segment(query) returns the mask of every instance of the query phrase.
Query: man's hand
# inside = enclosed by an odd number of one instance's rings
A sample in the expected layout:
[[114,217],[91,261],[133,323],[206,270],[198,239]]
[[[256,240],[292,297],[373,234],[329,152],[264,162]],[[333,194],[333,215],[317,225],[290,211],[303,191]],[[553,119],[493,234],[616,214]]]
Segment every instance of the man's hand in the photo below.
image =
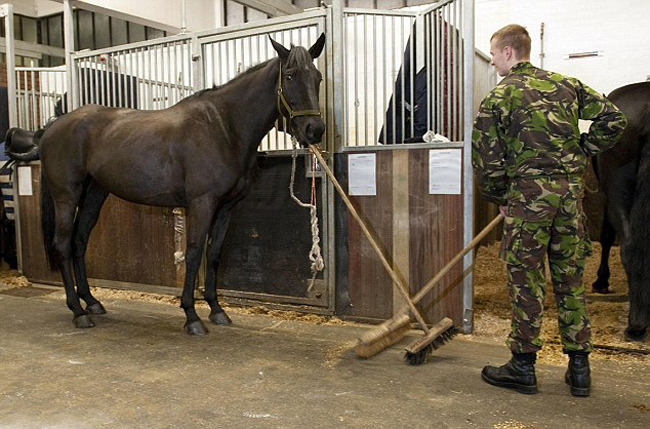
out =
[[501,215],[505,218],[507,215],[507,206],[503,205],[504,206],[499,206],[499,210]]

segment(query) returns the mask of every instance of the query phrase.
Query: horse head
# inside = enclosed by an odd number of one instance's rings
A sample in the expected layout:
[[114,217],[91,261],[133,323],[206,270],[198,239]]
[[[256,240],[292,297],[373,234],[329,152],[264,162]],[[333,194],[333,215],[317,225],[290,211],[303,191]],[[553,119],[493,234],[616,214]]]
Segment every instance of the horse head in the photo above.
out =
[[325,127],[320,110],[319,99],[319,87],[322,80],[322,75],[314,65],[313,60],[321,54],[325,43],[325,35],[321,34],[317,41],[308,50],[302,47],[292,45],[290,49],[285,48],[282,44],[270,39],[273,46],[280,58],[280,65],[278,73],[278,113],[288,119],[289,125],[289,131],[298,141],[303,146],[320,143]]

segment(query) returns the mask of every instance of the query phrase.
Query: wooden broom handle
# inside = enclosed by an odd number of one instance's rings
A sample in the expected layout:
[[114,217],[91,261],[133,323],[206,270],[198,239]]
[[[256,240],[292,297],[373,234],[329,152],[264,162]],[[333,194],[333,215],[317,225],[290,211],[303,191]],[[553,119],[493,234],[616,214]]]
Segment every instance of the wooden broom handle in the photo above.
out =
[[396,285],[398,290],[408,305],[411,311],[421,326],[424,331],[428,333],[428,328],[422,317],[412,301],[402,280],[397,275],[388,262],[381,249],[377,244],[370,232],[333,174],[318,149],[315,145],[310,144],[309,147],[318,159],[323,169],[332,183],[347,207],[359,225],[363,233],[377,254],[384,268],[389,274]]
[[502,221],[503,216],[500,212],[482,231],[450,261],[428,282],[416,293],[412,300],[414,304],[417,304],[450,270],[470,251],[490,232]]

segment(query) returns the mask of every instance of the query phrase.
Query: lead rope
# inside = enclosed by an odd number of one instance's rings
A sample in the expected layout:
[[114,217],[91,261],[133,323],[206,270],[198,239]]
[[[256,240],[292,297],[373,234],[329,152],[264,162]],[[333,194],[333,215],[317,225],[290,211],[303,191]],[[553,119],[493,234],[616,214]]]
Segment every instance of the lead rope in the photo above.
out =
[[311,262],[312,279],[307,290],[309,293],[313,288],[317,272],[322,271],[324,267],[324,262],[321,253],[319,242],[320,242],[318,220],[316,206],[315,177],[315,168],[313,159],[312,161],[312,176],[311,203],[304,203],[297,198],[294,193],[294,187],[296,164],[297,151],[298,147],[295,137],[292,137],[293,150],[292,153],[292,165],[290,187],[290,193],[291,197],[299,206],[310,209],[311,220],[312,246],[308,256]]

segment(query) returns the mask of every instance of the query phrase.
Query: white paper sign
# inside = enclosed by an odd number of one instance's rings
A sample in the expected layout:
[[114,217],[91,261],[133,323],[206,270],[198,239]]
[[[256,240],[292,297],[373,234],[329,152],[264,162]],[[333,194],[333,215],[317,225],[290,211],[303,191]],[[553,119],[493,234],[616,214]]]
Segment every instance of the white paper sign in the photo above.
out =
[[461,179],[462,149],[437,149],[429,151],[429,194],[461,194]]
[[374,154],[349,154],[348,160],[349,194],[355,196],[371,196],[376,195],[376,155]]
[[32,172],[30,166],[19,166],[17,170],[18,178],[18,196],[33,196],[32,181]]

